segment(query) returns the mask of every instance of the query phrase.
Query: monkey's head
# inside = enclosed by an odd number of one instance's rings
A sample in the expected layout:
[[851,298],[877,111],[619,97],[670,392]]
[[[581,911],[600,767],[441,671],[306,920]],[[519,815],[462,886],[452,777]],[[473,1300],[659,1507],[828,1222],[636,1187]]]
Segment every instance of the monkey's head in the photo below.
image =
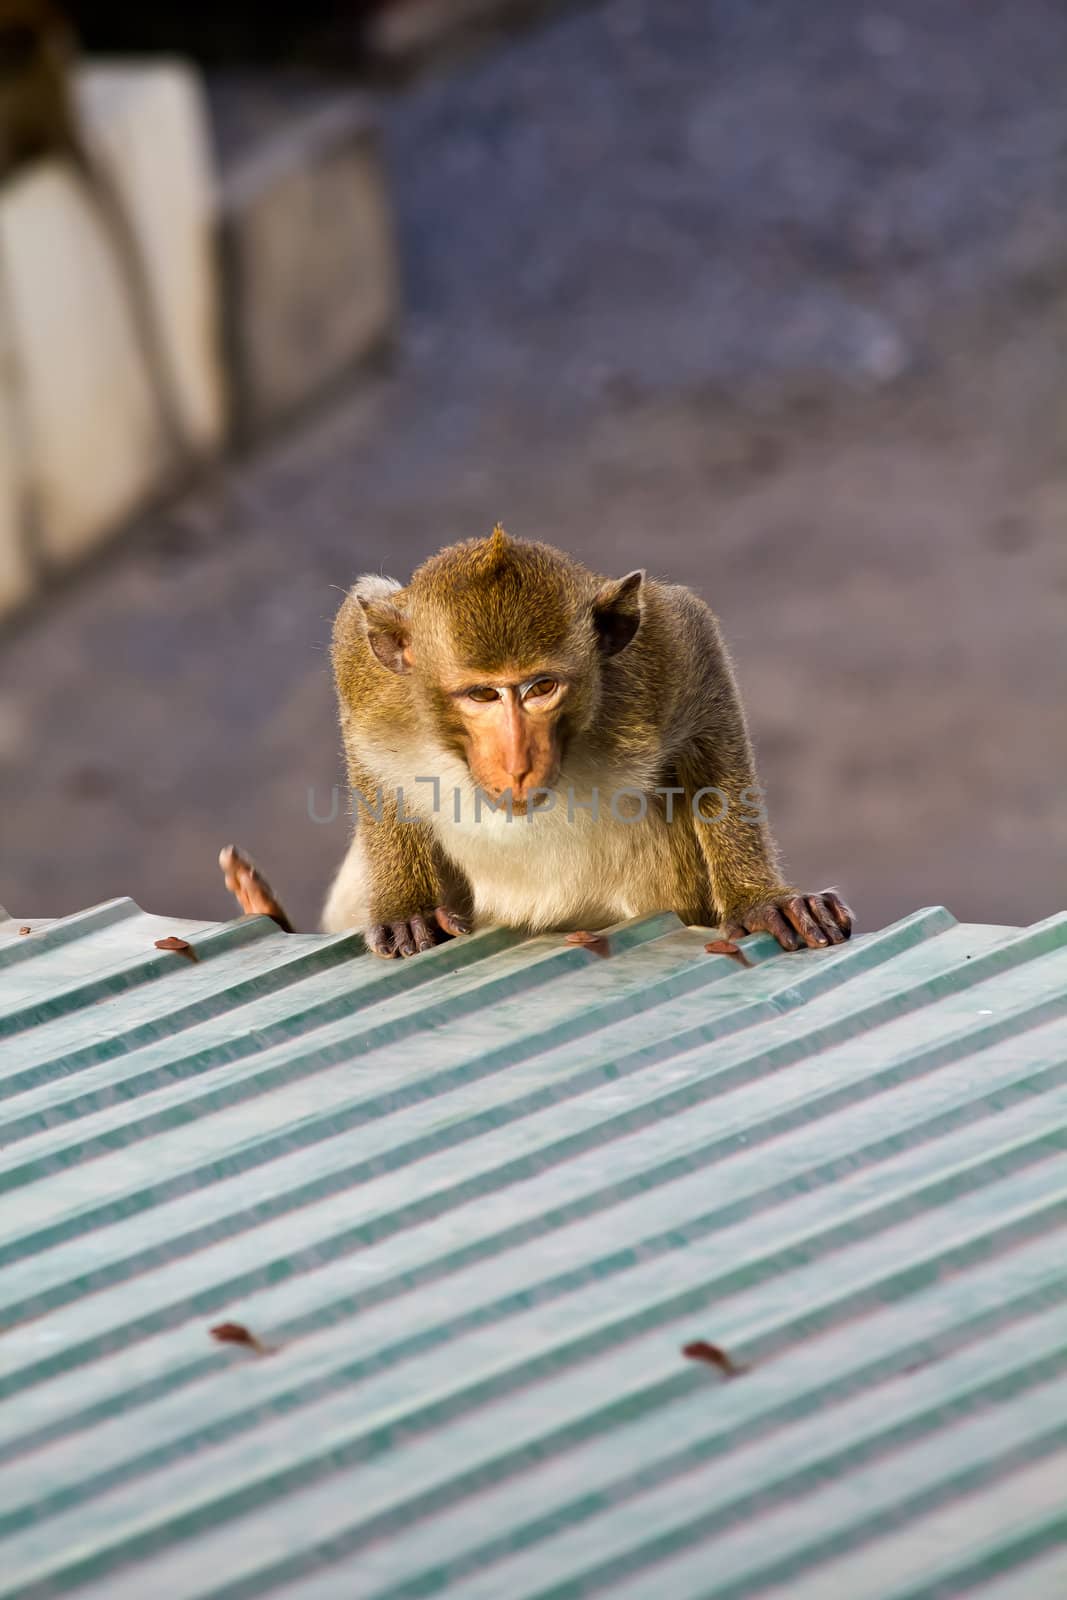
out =
[[362,601],[370,647],[382,666],[395,673],[410,674],[423,708],[443,744],[463,757],[475,783],[493,799],[510,789],[514,810],[524,811],[531,793],[554,786],[569,737],[592,726],[600,703],[604,663],[629,645],[640,628],[642,571],[605,584],[566,555],[543,544],[512,540],[498,524],[490,538],[462,542],[425,561],[404,590]]

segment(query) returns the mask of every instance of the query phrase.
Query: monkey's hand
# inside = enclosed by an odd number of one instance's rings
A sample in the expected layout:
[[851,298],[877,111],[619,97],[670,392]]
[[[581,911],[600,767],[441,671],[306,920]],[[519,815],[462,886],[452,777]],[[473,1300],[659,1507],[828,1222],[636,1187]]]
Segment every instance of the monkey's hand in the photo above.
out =
[[723,931],[727,938],[736,939],[748,933],[769,932],[786,951],[794,951],[805,946],[813,948],[843,943],[851,936],[853,922],[852,913],[833,889],[828,889],[819,893],[804,895],[788,891],[735,914],[733,919],[724,924]]
[[469,934],[473,929],[469,919],[441,905],[433,909],[411,915],[408,919],[373,924],[366,929],[365,936],[368,947],[373,953],[384,958],[407,957],[432,949],[445,938]]

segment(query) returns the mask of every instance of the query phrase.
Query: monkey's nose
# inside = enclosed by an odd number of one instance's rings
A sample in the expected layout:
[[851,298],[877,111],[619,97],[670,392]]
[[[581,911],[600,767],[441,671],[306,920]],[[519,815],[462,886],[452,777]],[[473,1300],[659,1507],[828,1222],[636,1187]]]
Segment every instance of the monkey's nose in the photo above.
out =
[[527,757],[519,756],[505,767],[508,784],[515,798],[521,798],[533,775],[533,765]]

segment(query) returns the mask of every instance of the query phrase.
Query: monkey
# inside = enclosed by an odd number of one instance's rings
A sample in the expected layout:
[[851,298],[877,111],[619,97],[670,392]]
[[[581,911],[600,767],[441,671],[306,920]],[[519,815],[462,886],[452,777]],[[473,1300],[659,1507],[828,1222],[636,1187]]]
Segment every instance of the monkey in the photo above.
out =
[[[352,840],[327,897],[322,926],[330,933],[356,928],[380,957],[411,957],[450,937],[495,924],[537,932],[599,928],[627,918],[672,910],[688,925],[721,927],[728,940],[765,930],[786,950],[841,945],[852,932],[852,914],[834,889],[805,894],[786,883],[763,808],[748,730],[730,659],[713,613],[690,589],[650,579],[642,569],[615,580],[599,576],[550,545],[511,538],[498,523],[489,537],[453,544],[421,564],[406,586],[377,575],[358,579],[339,608],[331,652],[355,824]],[[245,878],[242,905],[278,904]]]
[[183,415],[170,365],[160,334],[141,250],[123,198],[103,164],[94,159],[80,125],[71,82],[76,48],[67,18],[48,0],[0,0],[0,185],[39,159],[57,159],[76,175],[104,227],[122,275],[138,347],[153,389],[166,446],[175,472],[196,455]]

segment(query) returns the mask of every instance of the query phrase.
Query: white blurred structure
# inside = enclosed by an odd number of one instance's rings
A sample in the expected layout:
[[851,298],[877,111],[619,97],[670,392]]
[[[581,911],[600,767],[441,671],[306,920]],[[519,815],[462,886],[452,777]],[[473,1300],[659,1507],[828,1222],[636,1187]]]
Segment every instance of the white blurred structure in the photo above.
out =
[[[59,567],[82,555],[165,484],[171,471],[150,375],[139,349],[122,266],[111,235],[80,176],[57,163],[43,163],[18,176],[0,196],[0,334],[6,358],[0,373],[0,403],[6,423],[0,448],[0,608],[23,599],[36,567]],[[185,430],[196,451],[209,454],[223,443],[226,416],[224,376],[219,351],[219,291],[214,259],[214,184],[205,107],[195,73],[178,63],[85,66],[77,84],[86,136],[119,192],[139,242],[154,312]]]
[[[275,425],[389,339],[398,311],[398,274],[389,197],[374,125],[360,96],[342,95],[260,137],[217,181],[204,96],[195,70],[179,62],[85,65],[76,80],[83,125],[93,153],[118,192],[135,236],[183,434],[194,462],[217,453],[234,432],[245,440]],[[147,503],[181,482],[181,467],[165,434],[160,399],[137,335],[129,283],[115,241],[84,182],[63,164],[45,162],[20,173],[0,194],[0,615],[24,602],[42,578],[79,560]]]

